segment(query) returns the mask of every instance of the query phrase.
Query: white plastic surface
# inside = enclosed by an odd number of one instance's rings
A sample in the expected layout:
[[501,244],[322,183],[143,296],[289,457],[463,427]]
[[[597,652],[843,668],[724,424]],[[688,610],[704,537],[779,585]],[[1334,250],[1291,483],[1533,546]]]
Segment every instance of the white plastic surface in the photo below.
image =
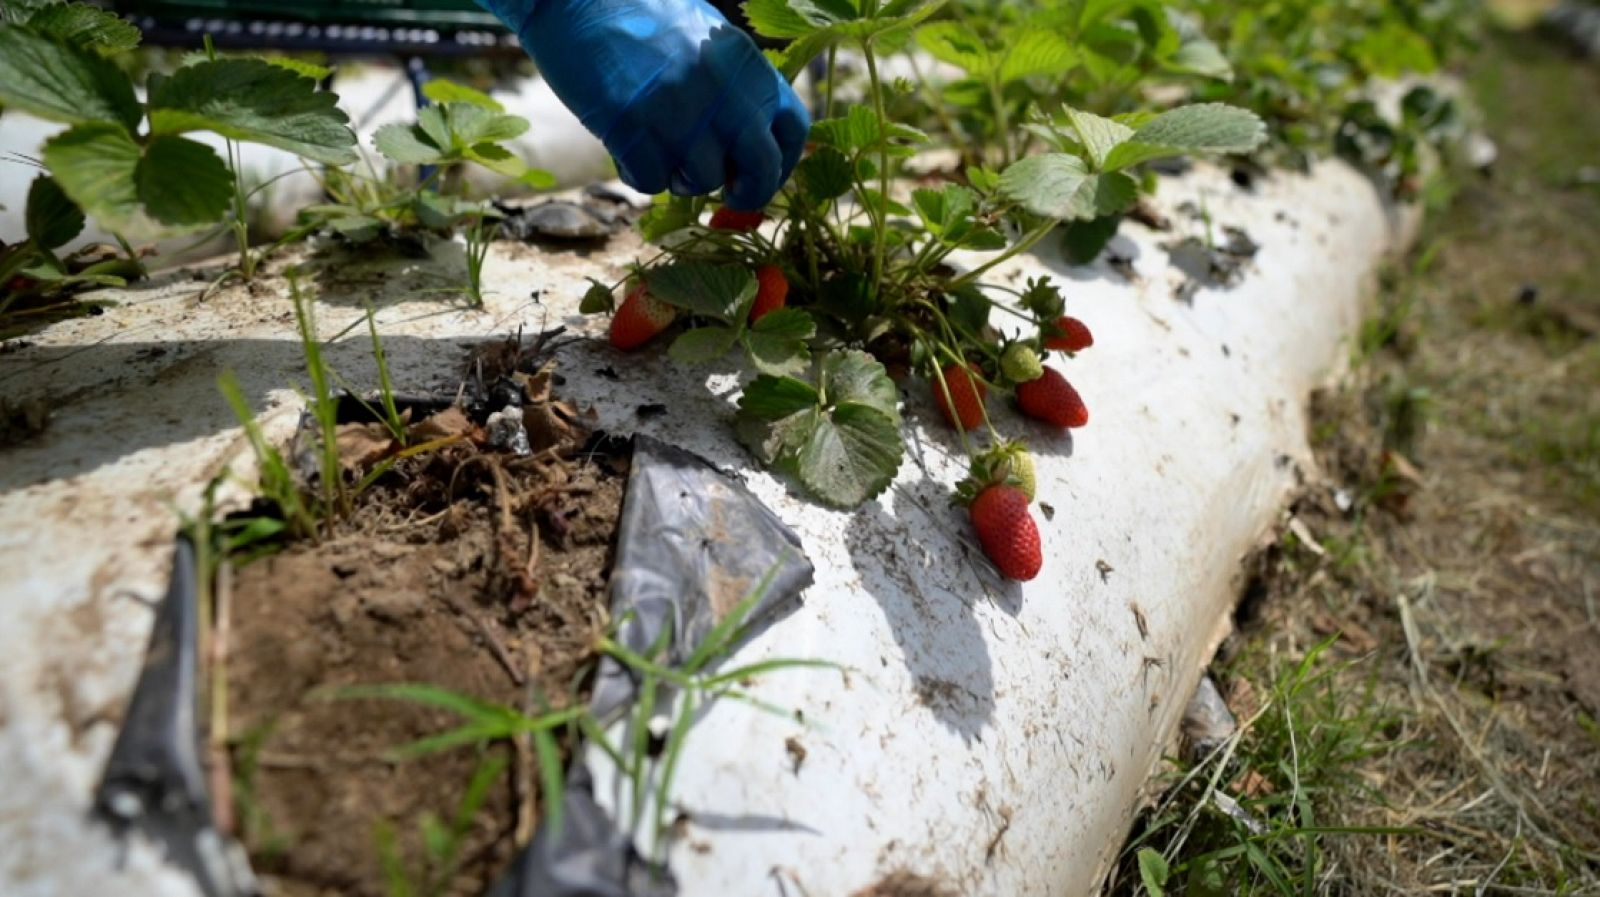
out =
[[[1092,326],[1097,345],[1062,367],[1091,407],[1091,425],[1067,438],[1046,433],[994,401],[998,427],[1034,440],[1046,560],[1042,576],[1025,587],[996,580],[947,498],[964,465],[923,384],[907,384],[910,456],[893,490],[853,515],[821,509],[750,463],[729,428],[740,376],[733,368],[684,369],[658,350],[622,357],[592,339],[562,349],[563,392],[614,431],[645,430],[736,470],[801,536],[819,574],[803,605],[744,647],[734,663],[769,657],[822,657],[854,670],[773,673],[752,686],[758,698],[802,710],[810,728],[731,702],[714,707],[691,733],[675,794],[690,823],[671,861],[686,895],[848,895],[902,868],[943,881],[963,895],[1075,895],[1091,892],[1120,844],[1138,796],[1230,616],[1240,560],[1269,528],[1307,455],[1306,395],[1341,363],[1380,257],[1410,235],[1363,178],[1341,164],[1321,164],[1311,176],[1273,175],[1249,194],[1210,167],[1164,182],[1159,203],[1176,227],[1162,235],[1129,223],[1113,248],[1134,260],[1133,283],[1104,266],[1069,269],[1049,250],[996,272],[1004,279],[1050,273],[1067,282],[1069,310]],[[281,289],[231,289],[200,304],[198,280],[177,274],[112,296],[123,304],[102,316],[61,323],[0,352],[0,392],[11,398],[48,395],[56,417],[38,440],[0,453],[0,749],[8,785],[0,791],[0,894],[188,894],[145,848],[126,855],[85,812],[145,646],[150,600],[163,591],[177,507],[194,510],[203,482],[245,450],[214,382],[228,368],[279,434],[296,407],[288,386],[305,382],[289,304]],[[614,280],[642,248],[627,235],[592,255],[498,246],[488,261],[489,307],[467,311],[428,291],[459,275],[460,247],[441,245],[433,261],[340,265],[317,305],[324,335],[360,321],[363,300],[376,302],[399,389],[453,388],[466,342],[562,324],[599,335],[603,324],[575,313],[588,276]],[[1160,244],[1205,231],[1201,218],[1177,210],[1187,200],[1220,226],[1242,226],[1263,248],[1235,289],[1201,289],[1190,306],[1173,299],[1179,280]],[[329,351],[331,363],[353,383],[373,382],[365,335],[359,328]],[[668,414],[641,418],[638,406],[660,402]],[[785,740],[805,748],[798,772]]]

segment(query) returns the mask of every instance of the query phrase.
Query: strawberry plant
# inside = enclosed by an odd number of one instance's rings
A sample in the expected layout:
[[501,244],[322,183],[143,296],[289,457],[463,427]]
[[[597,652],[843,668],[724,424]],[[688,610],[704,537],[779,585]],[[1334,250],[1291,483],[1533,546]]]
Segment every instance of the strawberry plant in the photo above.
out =
[[[136,236],[195,230],[221,221],[236,193],[235,174],[213,149],[184,135],[208,131],[232,140],[273,146],[321,163],[339,165],[354,161],[355,138],[332,94],[318,90],[316,82],[294,70],[259,59],[233,58],[192,61],[169,75],[151,75],[142,102],[131,80],[108,55],[138,45],[139,31],[107,12],[79,3],[10,2],[0,29],[0,105],[70,126],[44,144],[40,160],[65,201],[112,232]],[[35,252],[48,253],[72,216],[59,202],[61,231],[51,232],[49,241],[29,235]]]
[[415,166],[422,174],[409,184],[392,173],[348,171],[330,172],[323,184],[332,201],[303,208],[300,218],[309,226],[323,228],[351,242],[364,243],[391,231],[417,228],[449,234],[459,226],[482,227],[482,220],[498,216],[488,204],[467,199],[457,182],[461,168],[473,164],[540,190],[555,186],[550,173],[530,167],[501,144],[528,131],[529,121],[507,113],[499,102],[479,91],[441,79],[426,84],[424,92],[434,103],[419,110],[415,123],[393,123],[378,129],[372,144],[383,157],[399,166]]
[[[790,72],[815,55],[846,45],[863,55],[868,81],[865,101],[824,115],[812,127],[809,152],[772,205],[760,215],[733,212],[705,199],[660,197],[640,226],[647,237],[663,246],[663,254],[619,285],[596,284],[584,299],[585,312],[612,311],[619,288],[627,297],[613,319],[612,344],[631,350],[680,323],[667,351],[680,363],[708,363],[737,351],[757,373],[740,398],[736,427],[743,442],[762,462],[792,475],[817,501],[850,508],[878,496],[895,477],[904,454],[897,380],[919,375],[973,460],[973,478],[1015,489],[1009,477],[1027,451],[1001,435],[988,409],[990,397],[1011,396],[1023,413],[1064,429],[1087,423],[1086,403],[1049,362],[1055,353],[1081,351],[1092,342],[1085,325],[1065,315],[1065,298],[1050,279],[1032,281],[1019,291],[984,276],[1068,223],[1120,214],[1137,200],[1139,166],[1154,159],[1196,152],[1248,152],[1260,141],[1264,127],[1250,112],[1214,104],[1106,118],[1068,107],[1052,118],[1038,115],[1013,149],[1047,149],[999,166],[971,165],[960,182],[907,191],[900,173],[905,160],[932,143],[928,134],[885,115],[892,90],[879,75],[879,53],[904,47],[939,5],[928,2],[749,0],[745,12],[759,33],[792,42],[774,58]],[[1031,69],[998,42],[984,51],[1004,57],[975,68],[1002,92]],[[1006,574],[1018,578],[1029,570],[1025,551],[999,555],[980,529],[981,541]],[[1006,535],[993,545],[1024,543],[1031,519],[988,528]],[[1059,48],[1053,32],[1007,31],[1025,46]],[[989,449],[968,434],[986,435]]]

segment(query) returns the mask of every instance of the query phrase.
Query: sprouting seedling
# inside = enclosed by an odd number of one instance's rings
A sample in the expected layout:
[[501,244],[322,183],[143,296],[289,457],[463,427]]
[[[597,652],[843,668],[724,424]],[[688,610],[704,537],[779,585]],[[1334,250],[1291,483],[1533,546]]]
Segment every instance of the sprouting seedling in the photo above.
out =
[[[624,760],[602,734],[597,742],[631,781],[631,825],[637,830],[647,802],[654,805],[652,838],[659,854],[664,847],[675,778],[689,729],[705,708],[720,698],[728,697],[784,719],[795,719],[793,712],[758,699],[743,686],[746,681],[771,672],[796,669],[844,670],[836,663],[813,659],[775,658],[720,671],[713,670],[749,635],[750,614],[768,592],[784,562],[781,558],[764,576],[753,591],[725,614],[682,664],[670,667],[662,657],[671,641],[671,619],[644,656],[605,636],[599,642],[599,651],[630,669],[639,678],[639,694],[629,722],[629,756]],[[648,802],[645,796],[650,769],[651,726],[659,718],[663,703],[671,716],[657,768],[656,787]],[[667,695],[667,689],[677,690],[676,697]]]
[[479,760],[451,818],[443,823],[433,813],[423,812],[417,820],[422,850],[420,875],[414,875],[400,851],[394,826],[386,820],[380,821],[375,826],[374,839],[388,897],[435,897],[448,893],[461,865],[466,839],[493,786],[505,772],[508,764],[503,756],[485,753]]
[[258,486],[262,496],[277,506],[283,520],[296,536],[309,536],[315,533],[317,526],[317,517],[313,508],[306,503],[284,456],[265,436],[235,376],[230,372],[224,372],[218,379],[218,387],[237,418],[251,447],[259,469]]
[[577,706],[548,711],[536,717],[530,717],[510,707],[464,695],[438,686],[418,683],[401,683],[343,687],[321,693],[322,697],[334,699],[374,699],[397,700],[433,707],[451,712],[463,720],[461,725],[392,749],[388,755],[398,762],[450,749],[513,739],[525,733],[531,737],[541,777],[541,793],[546,823],[559,831],[562,821],[564,778],[561,754],[553,733],[567,725],[576,722],[588,712],[585,707]]
[[330,369],[324,359],[318,338],[313,304],[306,301],[302,295],[296,274],[291,271],[288,275],[290,291],[307,373],[311,382],[312,394],[309,398],[309,410],[317,425],[319,438],[318,455],[320,463],[319,478],[324,519],[329,520],[347,513],[351,496],[346,489],[339,451],[337,405],[332,394]]

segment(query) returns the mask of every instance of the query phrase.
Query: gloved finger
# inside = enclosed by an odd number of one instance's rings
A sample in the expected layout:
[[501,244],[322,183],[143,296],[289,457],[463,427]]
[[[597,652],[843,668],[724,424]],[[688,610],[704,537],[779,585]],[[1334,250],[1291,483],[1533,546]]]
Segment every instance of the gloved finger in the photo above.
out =
[[630,187],[642,193],[653,194],[665,191],[669,185],[670,172],[661,151],[661,142],[655,139],[649,128],[641,127],[634,129],[619,129],[631,135],[628,142],[608,147],[617,166],[619,177]]
[[735,141],[728,158],[728,178],[725,197],[726,205],[736,210],[757,210],[765,207],[772,199],[781,185],[780,170],[782,159],[776,140],[765,121],[747,126]]
[[786,82],[780,89],[779,106],[772,122],[772,132],[781,154],[780,181],[786,181],[801,157],[810,129],[810,117],[803,104]]
[[672,191],[678,195],[693,196],[710,193],[723,184],[727,178],[724,147],[716,138],[712,130],[708,128],[698,135],[680,161],[672,179]]

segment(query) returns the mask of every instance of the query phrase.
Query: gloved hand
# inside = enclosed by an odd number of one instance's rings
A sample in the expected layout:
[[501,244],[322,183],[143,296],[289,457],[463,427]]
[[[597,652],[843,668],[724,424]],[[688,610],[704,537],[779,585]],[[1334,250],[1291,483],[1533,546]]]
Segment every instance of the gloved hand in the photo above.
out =
[[703,0],[477,0],[514,30],[556,94],[609,149],[626,184],[645,193],[705,194],[726,185],[725,202],[736,209],[757,209],[768,203],[796,165],[809,130],[809,116],[788,83],[765,59],[751,39]]

